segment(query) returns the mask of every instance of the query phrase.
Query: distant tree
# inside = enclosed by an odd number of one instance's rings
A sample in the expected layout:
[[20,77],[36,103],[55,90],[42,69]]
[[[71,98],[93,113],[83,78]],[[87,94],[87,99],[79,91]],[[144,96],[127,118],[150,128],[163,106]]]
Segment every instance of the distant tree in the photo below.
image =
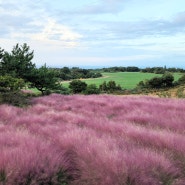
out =
[[139,72],[141,70],[137,67],[133,66],[128,66],[126,69],[127,72]]
[[70,82],[69,85],[70,90],[71,88],[72,93],[77,94],[77,93],[81,93],[86,90],[87,84],[84,82],[80,80],[74,80]]

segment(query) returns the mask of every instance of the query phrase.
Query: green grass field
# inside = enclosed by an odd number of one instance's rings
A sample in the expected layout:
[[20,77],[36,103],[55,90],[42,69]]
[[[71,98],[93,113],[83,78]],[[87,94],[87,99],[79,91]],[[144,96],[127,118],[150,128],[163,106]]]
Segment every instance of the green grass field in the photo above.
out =
[[[109,82],[108,81],[112,80],[116,82],[116,84],[118,84],[124,89],[131,89],[135,88],[138,83],[143,80],[150,79],[155,76],[163,76],[159,74],[150,73],[132,72],[117,72],[115,73],[102,73],[103,77],[99,78],[91,79],[80,79],[83,81],[87,83],[88,84],[95,84],[98,86],[104,82],[105,81]],[[176,80],[183,74],[177,73],[172,74],[174,75],[175,80]],[[62,84],[64,87],[68,87],[69,86],[69,82],[67,82],[63,81]]]

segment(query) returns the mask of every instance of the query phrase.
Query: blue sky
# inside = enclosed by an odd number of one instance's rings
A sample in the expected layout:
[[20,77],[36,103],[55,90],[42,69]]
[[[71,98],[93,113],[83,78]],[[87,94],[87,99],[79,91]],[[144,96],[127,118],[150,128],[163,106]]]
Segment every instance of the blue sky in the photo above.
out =
[[72,66],[84,67],[129,66],[147,67],[156,66],[179,67],[185,68],[185,0],[77,0],[36,0],[32,1],[28,0],[0,0],[0,47],[11,52],[12,47],[17,43],[21,44],[26,43],[34,50],[35,56],[33,62],[39,66],[45,63],[49,66],[55,67]]

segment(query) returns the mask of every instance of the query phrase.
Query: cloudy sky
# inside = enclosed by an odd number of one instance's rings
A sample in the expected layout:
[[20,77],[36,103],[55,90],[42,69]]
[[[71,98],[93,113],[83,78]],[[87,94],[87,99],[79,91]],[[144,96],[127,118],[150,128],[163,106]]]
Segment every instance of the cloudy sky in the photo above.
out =
[[27,43],[35,53],[34,61],[38,66],[45,63],[49,66],[64,67],[62,66],[95,67],[118,66],[133,66],[146,67],[155,66],[180,67],[185,68],[185,0],[36,0],[32,1],[28,0],[0,0],[0,47],[10,52],[16,43],[22,44]]

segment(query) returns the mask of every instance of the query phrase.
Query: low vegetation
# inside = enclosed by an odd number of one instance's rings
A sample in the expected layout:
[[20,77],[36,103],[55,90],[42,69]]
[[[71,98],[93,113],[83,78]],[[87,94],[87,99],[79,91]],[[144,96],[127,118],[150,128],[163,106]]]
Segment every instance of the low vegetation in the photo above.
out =
[[184,122],[185,118],[185,100],[166,99],[147,97],[140,97],[101,95],[92,95],[88,96],[80,95],[67,96],[61,95],[53,94],[51,95],[32,99],[32,106],[26,109],[22,109],[6,105],[0,105],[0,184],[7,185],[66,185],[116,185],[120,184],[127,185],[185,185],[185,126]]

